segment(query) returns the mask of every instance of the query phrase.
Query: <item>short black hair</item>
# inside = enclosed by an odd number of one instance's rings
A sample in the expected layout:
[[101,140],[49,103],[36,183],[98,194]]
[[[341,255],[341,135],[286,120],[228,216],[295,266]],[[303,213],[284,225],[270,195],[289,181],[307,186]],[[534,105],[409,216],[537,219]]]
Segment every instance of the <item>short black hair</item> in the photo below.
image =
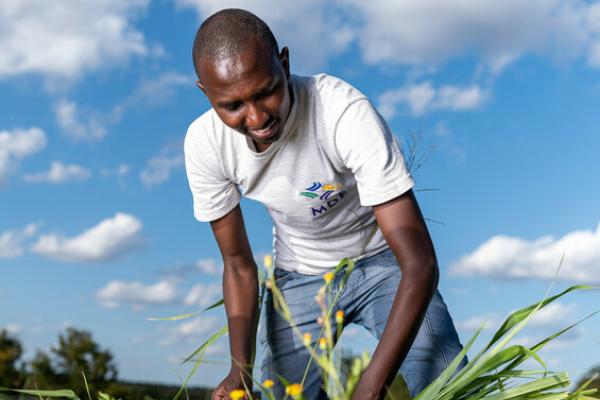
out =
[[265,45],[267,50],[272,51],[274,55],[279,53],[277,42],[272,32],[266,23],[254,14],[242,9],[231,8],[222,10],[207,18],[201,25],[196,34],[193,46],[192,55],[195,70],[198,75],[198,60],[205,59],[222,60],[241,53],[252,40],[257,39]]

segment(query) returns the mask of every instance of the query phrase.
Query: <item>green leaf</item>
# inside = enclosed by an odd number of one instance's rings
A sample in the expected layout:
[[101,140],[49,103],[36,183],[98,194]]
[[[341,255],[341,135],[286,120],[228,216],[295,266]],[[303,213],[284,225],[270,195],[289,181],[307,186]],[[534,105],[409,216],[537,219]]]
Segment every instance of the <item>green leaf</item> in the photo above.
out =
[[413,400],[417,400],[434,399],[440,392],[443,387],[448,381],[456,370],[461,362],[476,339],[479,335],[483,327],[480,327],[458,355],[454,359],[444,371],[428,386],[418,395]]
[[173,400],[177,400],[182,393],[186,390],[187,385],[192,376],[193,376],[200,365],[207,349],[210,345],[222,336],[228,331],[228,326],[226,325],[214,334],[206,341],[195,351],[182,362],[182,364],[189,361],[196,355],[198,355],[198,357],[194,364],[194,366],[186,378],[181,387],[173,399]]
[[149,321],[173,321],[180,320],[192,317],[200,314],[200,312],[193,312],[195,313],[191,313],[174,316],[166,317],[152,317],[146,319]]
[[228,332],[228,326],[226,325],[220,329],[201,345],[191,354],[180,363],[183,364],[191,360],[194,356],[203,351],[215,341]]
[[208,311],[216,308],[224,304],[224,299],[221,299],[219,300],[213,304],[205,308],[203,311]]
[[577,290],[585,290],[594,289],[597,287],[584,285],[575,285],[568,288],[562,292],[556,295],[516,311],[509,316],[498,330],[488,345],[482,350],[485,351],[492,347],[499,339],[520,322],[527,318],[531,314],[538,309],[544,307],[555,300],[570,292]]
[[518,398],[522,399],[528,395],[542,392],[560,387],[568,387],[570,380],[567,373],[559,373],[546,378],[542,378],[507,390],[484,398],[487,400],[502,400]]
[[76,394],[71,390],[65,390],[67,389],[59,390],[39,390],[17,389],[11,389],[1,386],[0,387],[0,392],[13,392],[35,396],[53,397],[62,398],[66,398],[76,400],[80,400]]

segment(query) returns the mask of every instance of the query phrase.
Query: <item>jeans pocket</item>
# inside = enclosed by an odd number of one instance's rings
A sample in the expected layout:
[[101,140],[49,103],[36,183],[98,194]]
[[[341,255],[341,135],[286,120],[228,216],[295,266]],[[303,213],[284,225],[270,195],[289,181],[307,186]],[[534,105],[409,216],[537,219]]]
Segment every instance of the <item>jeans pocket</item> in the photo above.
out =
[[298,274],[298,273],[294,271],[290,271],[279,268],[275,268],[273,271],[273,275],[275,279],[275,284],[279,287],[280,287],[288,281],[295,278]]

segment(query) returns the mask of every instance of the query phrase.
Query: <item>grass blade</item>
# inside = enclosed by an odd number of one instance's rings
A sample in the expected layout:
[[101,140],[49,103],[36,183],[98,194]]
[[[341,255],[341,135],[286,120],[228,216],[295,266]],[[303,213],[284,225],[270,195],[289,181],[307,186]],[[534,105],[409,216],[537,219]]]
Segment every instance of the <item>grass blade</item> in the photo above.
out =
[[166,317],[152,317],[146,319],[149,321],[173,321],[180,320],[188,318],[199,315],[201,313],[199,312],[193,312],[195,313],[191,313],[174,316]]
[[40,396],[56,398],[64,398],[76,400],[80,400],[78,396],[71,390],[39,390],[17,389],[11,389],[1,386],[0,387],[0,392],[12,392],[24,394],[34,396]]

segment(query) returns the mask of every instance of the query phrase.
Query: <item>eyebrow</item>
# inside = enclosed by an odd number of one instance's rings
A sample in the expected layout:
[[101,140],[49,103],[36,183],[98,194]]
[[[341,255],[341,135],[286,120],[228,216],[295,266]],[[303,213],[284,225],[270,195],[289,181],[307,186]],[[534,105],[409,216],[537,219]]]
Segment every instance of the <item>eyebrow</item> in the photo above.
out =
[[[256,98],[266,94],[273,90],[280,82],[280,77],[278,76],[271,80],[267,85],[263,86],[260,90],[251,96],[252,98]],[[225,107],[237,104],[241,102],[241,100],[228,100],[220,102],[216,103],[220,107]]]

